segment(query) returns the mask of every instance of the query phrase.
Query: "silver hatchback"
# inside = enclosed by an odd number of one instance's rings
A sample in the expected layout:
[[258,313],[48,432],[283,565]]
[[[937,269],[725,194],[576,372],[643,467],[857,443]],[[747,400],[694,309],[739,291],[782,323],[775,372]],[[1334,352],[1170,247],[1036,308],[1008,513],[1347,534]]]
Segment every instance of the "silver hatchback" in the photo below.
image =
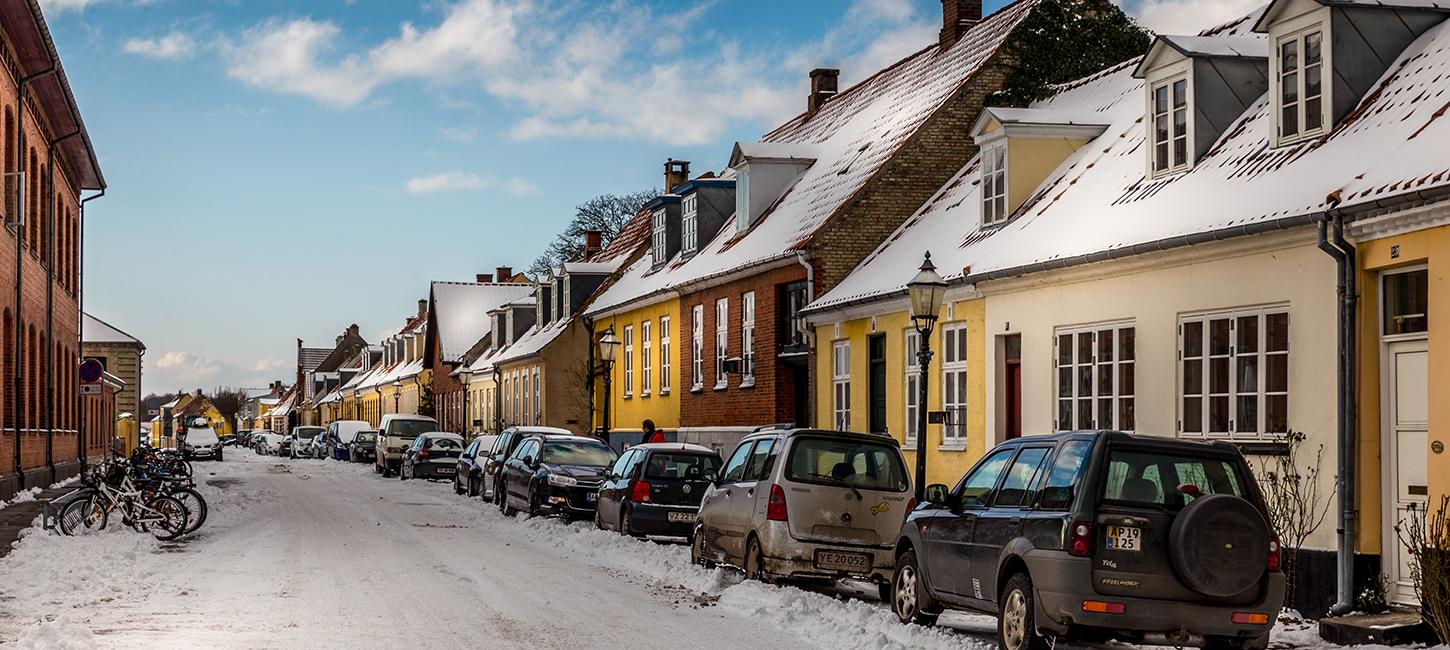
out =
[[804,429],[776,429],[751,434],[741,441],[704,495],[692,543],[692,558],[699,564],[725,563],[742,568],[748,577],[768,581],[785,578],[823,579],[866,578],[888,590],[894,566],[894,544],[912,501],[910,481],[898,443],[889,437],[857,433]]

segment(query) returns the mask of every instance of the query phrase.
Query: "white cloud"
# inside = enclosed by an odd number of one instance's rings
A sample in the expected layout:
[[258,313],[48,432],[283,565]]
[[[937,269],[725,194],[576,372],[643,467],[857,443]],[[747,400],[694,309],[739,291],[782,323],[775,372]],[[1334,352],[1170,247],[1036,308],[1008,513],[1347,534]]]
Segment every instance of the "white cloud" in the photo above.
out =
[[126,41],[122,47],[123,52],[158,59],[178,59],[190,56],[194,51],[196,43],[193,38],[186,34],[177,31],[173,31],[165,35],[154,38],[133,38]]
[[218,360],[199,356],[183,351],[172,351],[164,354],[157,360],[157,367],[165,372],[166,376],[177,380],[193,382],[209,380],[214,377],[222,370],[224,363]]
[[1144,27],[1160,34],[1196,34],[1204,29],[1234,20],[1248,14],[1264,4],[1264,0],[1141,0],[1134,2],[1123,2],[1123,9]]
[[265,358],[255,362],[249,369],[255,372],[265,373],[287,367],[291,365],[287,360],[276,358]]
[[49,14],[60,14],[69,11],[80,11],[92,4],[97,0],[41,0],[40,4],[44,13]]
[[340,61],[324,64],[319,60],[322,54],[330,49],[341,34],[341,30],[333,23],[308,19],[295,19],[288,21],[271,20],[245,31],[241,44],[228,45],[229,75],[251,86],[277,91],[300,94],[334,107],[352,106],[366,98],[379,81],[358,57],[346,57]]
[[450,171],[428,176],[415,177],[407,181],[405,188],[409,193],[421,194],[454,191],[475,191],[488,188],[494,183],[491,179],[478,175],[457,171]]
[[533,195],[539,192],[539,187],[526,180],[516,177],[508,179],[506,186],[507,191],[513,194],[521,196]]
[[478,133],[476,128],[448,127],[441,129],[440,133],[446,138],[458,142],[467,143],[471,143],[475,140]]

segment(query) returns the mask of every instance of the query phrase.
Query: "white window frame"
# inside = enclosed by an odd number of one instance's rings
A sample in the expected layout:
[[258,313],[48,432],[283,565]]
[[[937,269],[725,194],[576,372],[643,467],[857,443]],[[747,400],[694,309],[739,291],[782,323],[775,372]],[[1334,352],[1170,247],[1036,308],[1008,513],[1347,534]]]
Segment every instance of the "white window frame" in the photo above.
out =
[[[1010,190],[1008,174],[1008,149],[1006,140],[1002,139],[991,143],[981,146],[981,173],[982,221],[983,226],[993,226],[1006,222],[1010,214],[1009,196]],[[993,180],[1000,179],[1000,192]]]
[[526,369],[521,372],[522,378],[522,393],[523,395],[521,407],[521,423],[529,423],[532,419],[532,400],[531,377]]
[[652,321],[646,320],[640,323],[641,345],[641,388],[640,392],[641,396],[650,396],[652,382],[651,377],[653,368],[652,359]]
[[541,369],[536,366],[533,370],[534,396],[534,409],[533,420],[535,425],[541,424],[542,418],[542,394]]
[[836,430],[849,432],[851,411],[850,398],[850,340],[839,340],[832,343],[832,397],[833,425]]
[[751,291],[742,295],[742,343],[741,366],[742,374],[741,387],[749,387],[755,385],[755,350],[754,345],[755,323],[755,293]]
[[691,390],[698,391],[703,390],[703,333],[704,329],[703,316],[703,304],[692,307],[692,376],[693,380]]
[[[1221,438],[1271,440],[1281,438],[1290,428],[1290,386],[1292,382],[1292,320],[1288,304],[1194,313],[1180,316],[1178,326],[1177,400],[1176,402],[1178,436],[1194,438]],[[1284,318],[1286,330],[1283,350],[1268,351],[1270,316]],[[1249,343],[1255,348],[1247,353],[1240,348],[1239,333],[1243,319],[1256,319],[1258,336]],[[1229,327],[1227,352],[1211,348],[1213,322],[1227,320]],[[1281,390],[1268,390],[1270,358],[1283,358],[1284,384]],[[1271,399],[1281,399],[1285,431],[1269,431],[1269,404]],[[1222,431],[1213,431],[1212,402],[1216,399],[1226,400],[1226,425]],[[1201,323],[1199,356],[1189,356],[1186,345],[1190,323]],[[1198,362],[1199,393],[1185,393],[1190,362]],[[1240,413],[1240,398],[1253,399],[1255,413],[1249,429]],[[1212,368],[1216,360],[1226,365],[1226,386],[1214,387]],[[1187,416],[1188,399],[1199,399],[1199,421],[1194,432]],[[1244,388],[1251,376],[1252,388]]]
[[681,232],[682,241],[681,247],[682,253],[692,253],[696,251],[698,246],[698,197],[697,193],[691,193],[683,198],[681,204],[682,215]]
[[906,328],[904,336],[904,415],[904,445],[915,446],[919,434],[920,412],[923,406],[920,402],[920,384],[922,377],[918,354],[919,350],[920,334],[915,328]]
[[667,208],[662,206],[651,214],[652,225],[651,252],[653,265],[658,265],[664,263],[667,250]]
[[[1332,68],[1330,21],[1327,7],[1289,21],[1272,30],[1270,61],[1271,120],[1275,146],[1292,144],[1317,137],[1325,133],[1332,121]],[[1318,63],[1320,80],[1319,109],[1319,126],[1313,129],[1305,129],[1310,112],[1306,108],[1304,49],[1305,36],[1317,32],[1320,36],[1320,58]],[[1283,81],[1287,74],[1295,74],[1296,94],[1295,110],[1297,133],[1283,134],[1283,113],[1285,106],[1283,95]],[[1282,59],[1283,46],[1290,41],[1296,42],[1298,64],[1293,71],[1284,71]]]
[[744,233],[750,225],[749,207],[749,167],[747,162],[736,169],[736,190],[735,194],[736,202],[735,226],[736,234]]
[[671,387],[671,341],[670,330],[671,318],[667,316],[660,316],[660,362],[659,395],[666,395],[670,393]]
[[963,449],[966,445],[966,430],[967,402],[969,395],[967,371],[969,336],[965,322],[946,323],[941,327],[942,347],[942,405],[951,422],[942,426],[941,447],[947,449]]
[[623,374],[622,381],[624,385],[623,397],[627,399],[633,396],[634,388],[634,376],[633,353],[634,349],[633,334],[633,325],[626,325],[623,329],[623,349],[624,353],[623,364]]
[[[1194,161],[1194,89],[1189,61],[1185,61],[1180,65],[1173,66],[1163,73],[1161,80],[1156,73],[1150,83],[1147,100],[1147,115],[1146,126],[1148,138],[1148,152],[1150,175],[1155,178],[1181,173],[1191,168]],[[1180,83],[1184,85],[1184,102],[1181,107],[1174,104],[1175,97],[1174,86]],[[1184,116],[1184,132],[1180,135],[1174,131],[1174,117],[1180,113]],[[1160,141],[1156,122],[1160,116],[1166,121],[1166,140]],[[1166,147],[1166,165],[1160,167],[1156,151],[1160,144]],[[1161,110],[1156,101],[1156,95],[1159,90],[1165,91],[1165,104]],[[1184,146],[1182,158],[1178,157],[1174,144],[1181,140]]]
[[[1080,325],[1059,327],[1054,330],[1053,347],[1054,430],[1059,431],[1108,429],[1132,432],[1136,427],[1136,329],[1134,320],[1121,320]],[[1134,343],[1131,360],[1124,357],[1123,333],[1132,331]],[[1062,374],[1065,369],[1068,374],[1070,394],[1062,394]],[[1067,363],[1063,358],[1063,336],[1071,340]],[[1124,413],[1133,412],[1132,426],[1124,426]],[[1078,395],[1086,371],[1087,396]],[[1132,373],[1132,391],[1124,384],[1125,373]],[[1087,355],[1082,354],[1081,343],[1085,338],[1088,344]],[[1111,338],[1104,349],[1102,337],[1106,333]],[[1103,371],[1109,373],[1104,383]],[[1064,405],[1067,409],[1065,420],[1063,413]]]
[[714,389],[721,390],[728,387],[728,375],[725,371],[725,363],[728,358],[728,333],[729,317],[728,298],[718,298],[715,304],[715,342],[716,352],[715,377],[716,381]]

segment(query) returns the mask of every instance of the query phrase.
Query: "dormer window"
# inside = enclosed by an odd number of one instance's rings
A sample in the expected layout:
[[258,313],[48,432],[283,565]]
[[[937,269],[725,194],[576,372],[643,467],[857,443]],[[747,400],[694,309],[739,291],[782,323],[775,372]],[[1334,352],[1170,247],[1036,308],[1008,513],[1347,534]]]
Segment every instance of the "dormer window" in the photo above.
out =
[[667,216],[665,208],[661,207],[652,214],[652,229],[651,252],[653,265],[658,266],[666,261],[667,249]]
[[691,254],[697,250],[698,242],[698,194],[689,194],[682,199],[682,252]]
[[1189,128],[1188,123],[1188,78],[1184,74],[1153,84],[1151,97],[1152,111],[1153,171],[1155,176],[1186,170],[1190,164]]
[[1005,141],[982,148],[981,183],[983,204],[982,221],[984,226],[995,225],[1006,221],[1009,215],[1007,188],[1007,146]]
[[1326,120],[1323,81],[1323,27],[1316,25],[1278,38],[1275,52],[1277,93],[1277,108],[1279,144],[1288,144],[1322,133]]
[[751,218],[750,213],[749,199],[750,191],[748,167],[743,165],[737,170],[736,185],[736,234],[742,233],[749,227]]

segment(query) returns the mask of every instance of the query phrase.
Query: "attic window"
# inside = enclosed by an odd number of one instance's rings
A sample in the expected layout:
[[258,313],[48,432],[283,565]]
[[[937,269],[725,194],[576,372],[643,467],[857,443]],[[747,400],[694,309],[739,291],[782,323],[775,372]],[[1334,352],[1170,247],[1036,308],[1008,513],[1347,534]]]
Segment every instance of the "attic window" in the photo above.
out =
[[1275,59],[1277,68],[1275,76],[1276,90],[1274,94],[1278,129],[1278,144],[1287,144],[1320,134],[1324,129],[1326,105],[1322,81],[1324,64],[1323,55],[1323,27],[1317,25],[1278,38],[1276,42]]
[[743,233],[750,226],[749,197],[750,192],[748,166],[743,165],[738,168],[736,183],[736,233]]
[[662,208],[652,214],[652,235],[651,252],[653,265],[657,266],[664,263],[667,249],[666,222],[666,210]]
[[698,194],[689,194],[682,199],[682,252],[691,253],[697,249],[698,241],[698,228],[697,217],[698,211],[697,200]]
[[1185,74],[1154,84],[1152,88],[1152,123],[1153,159],[1152,168],[1155,176],[1186,170],[1190,164],[1190,154],[1188,120],[1188,80]]
[[1007,147],[1005,142],[987,146],[982,149],[982,178],[981,191],[983,203],[982,222],[984,226],[995,225],[1006,221],[1008,216],[1007,201]]

